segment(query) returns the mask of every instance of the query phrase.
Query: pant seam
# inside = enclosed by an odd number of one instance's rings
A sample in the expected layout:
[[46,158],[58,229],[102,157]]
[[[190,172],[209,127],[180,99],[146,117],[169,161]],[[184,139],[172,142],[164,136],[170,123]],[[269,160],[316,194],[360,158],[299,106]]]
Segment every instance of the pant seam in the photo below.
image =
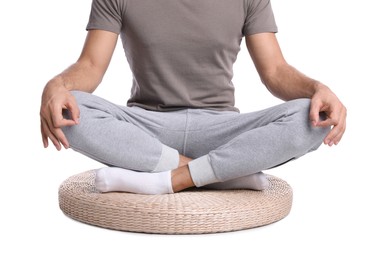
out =
[[188,136],[188,132],[190,120],[189,108],[188,110],[187,108],[186,113],[186,118],[184,134],[183,151],[183,155],[187,154],[186,153],[186,149]]

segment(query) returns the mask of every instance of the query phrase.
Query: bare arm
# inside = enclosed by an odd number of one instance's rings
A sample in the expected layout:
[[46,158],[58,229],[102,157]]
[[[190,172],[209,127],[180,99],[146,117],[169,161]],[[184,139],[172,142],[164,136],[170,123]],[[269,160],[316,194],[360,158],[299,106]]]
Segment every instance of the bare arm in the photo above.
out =
[[[118,36],[114,33],[100,30],[93,30],[88,32],[86,40],[81,54],[77,62],[69,67],[61,73],[50,80],[46,85],[43,91],[40,114],[41,118],[41,132],[44,146],[48,147],[48,139],[50,139],[57,149],[61,150],[61,144],[68,149],[69,144],[60,127],[74,125],[79,123],[79,110],[75,100],[69,90],[78,90],[92,93],[100,83],[107,69],[116,45]],[[63,109],[68,109],[73,119],[64,119],[62,113]]]
[[[329,145],[338,144],[344,134],[346,126],[346,109],[335,94],[326,86],[318,81],[308,77],[287,63],[284,58],[274,33],[262,33],[249,36],[246,39],[247,47],[262,81],[271,93],[282,100],[290,100],[300,98],[311,98],[310,118],[313,125],[318,127],[333,126],[332,131],[324,138],[324,143]],[[319,112],[325,112],[328,118],[323,121],[319,120]]]

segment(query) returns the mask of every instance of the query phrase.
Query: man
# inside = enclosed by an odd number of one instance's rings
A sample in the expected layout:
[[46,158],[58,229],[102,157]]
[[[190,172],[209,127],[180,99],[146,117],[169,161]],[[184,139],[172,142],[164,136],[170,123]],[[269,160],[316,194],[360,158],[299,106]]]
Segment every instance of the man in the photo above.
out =
[[[344,134],[346,125],[346,109],[334,93],[325,85],[302,74],[285,61],[275,36],[277,29],[269,0],[202,0],[198,1],[170,0],[151,1],[145,0],[93,0],[86,41],[78,61],[48,82],[43,92],[41,108],[41,129],[44,146],[47,147],[49,138],[58,150],[69,147],[109,166],[96,170],[96,186],[101,192],[119,191],[149,194],[160,194],[177,192],[193,186],[217,189],[233,189],[244,188],[262,190],[269,184],[262,171],[282,164],[318,148],[322,142],[330,146],[338,144]],[[234,105],[234,88],[232,84],[232,69],[243,37],[262,81],[271,93],[286,102],[277,106],[251,113],[241,114]],[[92,94],[100,83],[108,66],[119,36],[121,36],[126,56],[133,74],[132,94],[126,106],[116,105]]]

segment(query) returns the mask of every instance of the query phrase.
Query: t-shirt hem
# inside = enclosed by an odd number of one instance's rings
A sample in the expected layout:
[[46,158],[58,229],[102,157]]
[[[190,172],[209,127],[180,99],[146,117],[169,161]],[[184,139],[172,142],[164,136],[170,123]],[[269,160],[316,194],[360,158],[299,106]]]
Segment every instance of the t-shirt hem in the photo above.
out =
[[94,30],[102,30],[112,32],[116,34],[120,34],[120,30],[116,30],[109,26],[101,25],[97,26],[99,25],[88,25],[86,28],[87,31]]
[[237,107],[233,106],[180,106],[168,107],[152,106],[138,103],[128,102],[127,105],[129,107],[138,107],[146,110],[162,112],[169,112],[182,110],[189,109],[199,109],[204,110],[221,111],[225,111],[240,112],[240,111]]
[[251,30],[245,31],[243,35],[246,36],[248,36],[261,33],[276,33],[278,32],[278,28],[274,27],[266,27],[264,28],[259,28],[256,30]]

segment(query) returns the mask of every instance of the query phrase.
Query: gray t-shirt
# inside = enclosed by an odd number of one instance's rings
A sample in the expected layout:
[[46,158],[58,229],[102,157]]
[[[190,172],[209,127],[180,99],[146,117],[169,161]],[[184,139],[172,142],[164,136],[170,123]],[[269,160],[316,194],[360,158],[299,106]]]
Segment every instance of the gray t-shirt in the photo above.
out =
[[105,30],[120,34],[127,59],[133,74],[133,85],[128,105],[141,107],[151,110],[165,111],[186,108],[203,108],[208,109],[238,111],[234,106],[233,65],[239,53],[242,36],[265,32],[276,32],[277,28],[271,6],[270,0],[201,0],[197,1],[185,0],[93,0],[91,12],[87,30],[96,29]]

